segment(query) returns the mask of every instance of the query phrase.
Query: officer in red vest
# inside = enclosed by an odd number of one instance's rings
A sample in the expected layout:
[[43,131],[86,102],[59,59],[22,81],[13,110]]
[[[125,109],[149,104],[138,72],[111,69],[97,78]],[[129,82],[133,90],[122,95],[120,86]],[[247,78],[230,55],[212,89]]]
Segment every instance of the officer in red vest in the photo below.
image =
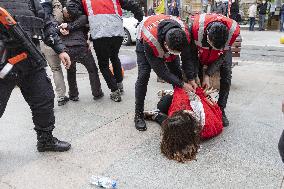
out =
[[[226,106],[231,84],[232,72],[231,65],[232,67],[232,57],[231,46],[239,35],[240,33],[240,28],[236,21],[222,15],[218,14],[202,14],[194,16],[194,21],[192,27],[192,34],[194,42],[190,49],[191,49],[192,53],[188,53],[191,55],[190,62],[194,63],[199,63],[198,67],[196,64],[195,69],[187,73],[195,73],[188,77],[194,78],[197,74],[199,68],[199,78],[201,79],[203,87],[210,87],[209,78],[218,70],[220,70],[220,89],[218,103],[222,111],[223,115],[222,114],[223,124],[225,127],[229,125],[229,122],[227,118],[224,110]],[[194,80],[189,81],[193,86],[197,86]]]
[[179,56],[181,53],[182,64],[185,73],[191,65],[186,64],[187,62],[189,50],[185,50],[189,48],[190,38],[189,27],[178,18],[173,16],[163,15],[155,15],[146,18],[139,24],[136,48],[138,71],[138,76],[135,88],[135,116],[134,120],[136,129],[144,132],[147,128],[143,115],[144,107],[144,102],[147,90],[147,87],[150,76],[151,69],[153,69],[158,76],[170,84],[183,88],[187,91],[194,91],[191,85],[183,82]]
[[[121,94],[123,91],[123,80],[122,73],[121,64],[120,60],[118,56],[119,50],[122,44],[124,34],[124,30],[122,18],[122,9],[131,11],[136,19],[140,22],[143,18],[143,14],[142,8],[138,2],[134,0],[70,0],[67,4],[67,9],[71,16],[77,16],[81,14],[87,15],[89,23],[91,36],[93,41],[93,46],[98,60],[98,64],[101,72],[108,86],[111,91],[110,97],[113,101],[117,102],[121,102]],[[109,68],[109,59],[112,63],[114,75],[113,76]]]

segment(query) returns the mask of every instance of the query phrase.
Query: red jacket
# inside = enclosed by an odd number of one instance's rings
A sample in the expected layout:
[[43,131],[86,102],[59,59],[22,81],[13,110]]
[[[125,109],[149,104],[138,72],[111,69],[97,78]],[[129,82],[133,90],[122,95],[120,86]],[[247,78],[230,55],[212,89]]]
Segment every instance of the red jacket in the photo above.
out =
[[[192,28],[193,38],[198,49],[198,54],[200,63],[204,65],[209,65],[213,63],[218,60],[218,59],[225,51],[229,50],[230,46],[233,44],[240,33],[240,28],[236,21],[233,20],[229,18],[219,14],[202,14],[194,16],[194,20]],[[208,24],[217,21],[221,22],[226,25],[229,31],[229,37],[226,44],[224,49],[222,50],[214,49],[214,48],[210,50],[209,47],[205,47],[202,43],[203,37],[204,39],[204,34],[207,28]]]
[[202,104],[201,108],[197,107],[198,108],[194,107],[196,103],[190,100],[188,95],[183,89],[176,87],[174,90],[173,98],[172,103],[170,107],[168,112],[168,116],[172,116],[174,112],[182,110],[191,110],[195,112],[197,114],[204,115],[200,117],[204,117],[201,122],[202,127],[201,136],[202,139],[208,139],[213,137],[216,136],[221,133],[223,129],[222,114],[220,107],[215,103],[213,105],[209,103],[205,96],[202,88],[197,88],[196,93],[196,95],[198,95],[200,99]]
[[170,62],[176,58],[176,56],[175,55],[171,55],[166,52],[165,52],[158,39],[158,24],[165,20],[173,20],[177,22],[180,26],[186,33],[187,39],[190,44],[190,38],[189,29],[187,25],[177,17],[169,15],[164,15],[160,14],[162,15],[155,15],[148,17],[142,21],[142,22],[138,30],[138,39],[142,40],[141,39],[149,45],[153,51],[155,56],[161,58],[165,59],[166,62]]

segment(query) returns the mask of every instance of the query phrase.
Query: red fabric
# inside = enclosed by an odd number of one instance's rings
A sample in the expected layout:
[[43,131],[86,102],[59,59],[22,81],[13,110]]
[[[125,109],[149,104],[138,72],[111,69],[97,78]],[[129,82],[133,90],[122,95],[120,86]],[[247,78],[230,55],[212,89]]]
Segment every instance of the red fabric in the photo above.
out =
[[[158,41],[158,27],[159,23],[165,20],[168,20],[174,18],[170,15],[165,15],[162,14],[158,15],[154,15],[147,18],[144,22],[143,27],[147,29],[152,36],[148,36],[142,31],[141,35],[142,39],[148,43],[152,49],[156,57],[157,56],[158,58],[159,54],[158,50],[157,48],[152,41],[153,39],[151,38],[154,38],[155,41]],[[171,62],[176,59],[177,56],[176,55],[172,55],[168,57],[164,57],[165,61],[167,62]],[[188,41],[190,44],[190,34],[188,30],[188,27],[185,27],[185,30]],[[176,19],[180,20],[179,18]]]
[[188,94],[181,88],[176,87],[174,90],[173,97],[173,99],[170,107],[168,111],[168,116],[170,117],[176,112],[182,110],[192,110],[189,99]]
[[[201,138],[204,139],[208,139],[213,137],[216,136],[222,132],[223,128],[222,117],[222,113],[219,106],[215,103],[214,105],[210,104],[205,96],[202,88],[197,88],[196,93],[200,98],[203,105],[204,110],[205,114],[205,124],[201,132]],[[174,91],[172,103],[169,109],[168,114],[169,117],[173,115],[174,112],[181,110],[192,110],[191,106],[190,105],[190,101],[188,95],[183,89],[179,88],[175,88]]]
[[[198,53],[200,62],[204,65],[208,65],[213,63],[226,51],[222,50],[216,50],[212,49],[211,52],[209,49],[201,48],[203,47],[198,47]],[[217,21],[221,22],[227,26],[228,30],[230,29],[233,22],[233,20],[225,16],[218,14],[206,14],[205,19],[204,27],[204,31],[206,31],[208,24],[212,22]],[[196,41],[198,41],[199,22],[200,15],[198,13],[194,18],[193,27],[192,25],[193,39]],[[238,24],[235,30],[231,39],[229,43],[229,47],[230,46],[234,43],[236,39],[239,36],[240,32],[240,28]]]
[[[91,16],[88,14],[90,14],[87,8],[87,3],[85,2],[90,1],[91,3],[91,5],[94,15],[101,14],[116,14],[113,1],[111,0],[82,0],[83,5],[84,9],[88,16]],[[122,9],[119,0],[117,0],[116,3],[117,8],[118,12],[119,15],[122,16]]]

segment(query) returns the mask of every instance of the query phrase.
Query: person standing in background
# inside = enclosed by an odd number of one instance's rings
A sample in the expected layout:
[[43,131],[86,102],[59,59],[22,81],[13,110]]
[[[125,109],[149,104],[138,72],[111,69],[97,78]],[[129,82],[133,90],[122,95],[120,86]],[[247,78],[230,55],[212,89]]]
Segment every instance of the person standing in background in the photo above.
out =
[[263,0],[262,3],[257,6],[257,8],[259,15],[259,31],[263,31],[265,30],[264,26],[265,28],[264,24],[265,26],[265,19],[267,8],[267,2]]
[[212,13],[221,14],[226,16],[226,7],[222,1],[220,0],[216,0],[216,2],[213,6],[211,11]]
[[234,0],[232,0],[232,3],[230,9],[230,18],[236,21],[236,22],[240,22],[241,20],[239,12],[239,7],[238,2],[237,2]]
[[179,12],[176,0],[173,0],[171,4],[170,11],[170,15],[177,16],[178,17],[179,16]]
[[284,2],[281,7],[280,14],[280,32],[283,32],[284,30],[283,23],[284,25]]
[[249,27],[249,31],[254,31],[255,20],[257,8],[256,3],[255,3],[250,6],[248,11],[249,15],[249,22],[250,26]]

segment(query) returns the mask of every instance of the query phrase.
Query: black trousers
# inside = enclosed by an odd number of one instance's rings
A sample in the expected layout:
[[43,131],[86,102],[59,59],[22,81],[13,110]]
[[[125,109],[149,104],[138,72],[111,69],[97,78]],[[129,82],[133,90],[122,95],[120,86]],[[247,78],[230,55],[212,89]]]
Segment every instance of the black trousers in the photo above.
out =
[[[119,83],[123,81],[122,71],[121,67],[121,63],[119,58],[118,56],[120,48],[122,44],[123,38],[121,37],[108,37],[104,38],[101,38],[93,40],[93,46],[98,60],[98,64],[101,72],[107,84],[109,89],[113,92],[117,90],[118,90],[117,83]],[[113,76],[109,68],[109,60],[111,61],[113,68],[114,75]]]
[[249,25],[250,23],[249,30],[250,31],[254,31],[255,19],[255,17],[250,17],[249,20]]
[[72,62],[70,67],[67,71],[67,77],[69,88],[69,96],[72,97],[76,97],[79,95],[76,78],[76,64],[77,62],[83,64],[86,68],[88,72],[89,76],[90,86],[91,84],[92,95],[95,97],[100,96],[102,93],[100,79],[98,73],[98,69],[96,65],[95,60],[92,54],[90,49],[86,46],[72,46],[74,47],[69,47],[67,48],[67,52],[71,58],[71,62]]
[[283,164],[284,162],[284,131],[283,131],[279,141],[278,146],[279,151]]
[[[226,107],[227,102],[230,90],[232,75],[232,53],[230,49],[227,53],[227,54],[224,59],[223,63],[221,63],[220,68],[220,87],[218,103],[219,107],[224,110]],[[203,74],[202,65],[200,65],[199,73],[199,77],[201,80],[202,82]]]
[[37,131],[53,131],[55,122],[54,112],[53,107],[54,109],[54,94],[51,82],[46,73],[45,69],[41,69],[37,71],[14,80],[8,79],[0,79],[0,118],[3,115],[5,110],[12,91],[16,85],[20,88],[22,94],[25,100],[29,105],[32,112],[32,117],[36,132]]
[[[135,111],[138,112],[143,112],[144,110],[144,103],[147,91],[147,87],[150,76],[151,71],[151,67],[147,59],[144,51],[143,50],[144,48],[143,43],[137,42],[136,47],[137,60],[138,68],[138,75],[137,80],[135,86]],[[170,72],[179,77],[180,78],[182,78],[182,74],[179,57],[174,60],[176,61],[166,63],[166,65]]]
[[171,105],[173,97],[172,95],[167,95],[163,96],[160,100],[157,105],[157,109],[161,110],[160,111],[160,112],[155,119],[155,121],[161,125],[165,119],[166,120],[168,117],[168,111]]

